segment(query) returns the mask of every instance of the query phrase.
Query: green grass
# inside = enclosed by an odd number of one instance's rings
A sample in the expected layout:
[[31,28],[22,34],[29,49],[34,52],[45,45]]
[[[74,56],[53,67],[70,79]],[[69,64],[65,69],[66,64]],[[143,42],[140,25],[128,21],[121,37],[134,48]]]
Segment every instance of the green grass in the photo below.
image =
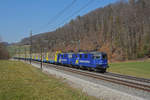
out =
[[122,74],[136,76],[137,77],[150,78],[150,60],[146,60],[144,61],[138,62],[140,61],[132,62],[126,62],[116,63],[112,63],[110,64],[110,68],[108,70],[109,72],[113,72]]
[[76,90],[67,85],[66,83],[62,82],[62,79],[57,79],[53,76],[49,76],[43,73],[39,69],[35,68],[28,64],[25,64],[21,62],[13,61],[0,60],[0,100],[97,100],[93,97],[87,96],[87,95],[78,90]]

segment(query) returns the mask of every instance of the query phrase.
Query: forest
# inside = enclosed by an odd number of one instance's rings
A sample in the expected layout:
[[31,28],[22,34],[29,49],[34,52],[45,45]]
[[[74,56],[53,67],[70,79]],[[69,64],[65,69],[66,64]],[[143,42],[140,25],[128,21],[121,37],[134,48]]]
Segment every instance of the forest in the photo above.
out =
[[[42,48],[47,48],[47,50],[49,50],[53,52],[59,50],[66,52],[70,51],[74,51],[75,52],[79,50],[84,50],[106,52],[108,55],[109,59],[118,60],[125,60],[141,58],[150,56],[150,0],[131,0],[127,1],[125,0],[121,0],[115,3],[111,4],[110,4],[102,8],[99,8],[83,16],[78,16],[77,18],[72,20],[68,23],[52,32],[43,33],[36,35],[35,34],[32,38],[33,46],[33,51],[36,50],[38,51],[39,47]],[[30,44],[30,38],[28,37],[23,39],[22,38],[21,44],[26,45]]]

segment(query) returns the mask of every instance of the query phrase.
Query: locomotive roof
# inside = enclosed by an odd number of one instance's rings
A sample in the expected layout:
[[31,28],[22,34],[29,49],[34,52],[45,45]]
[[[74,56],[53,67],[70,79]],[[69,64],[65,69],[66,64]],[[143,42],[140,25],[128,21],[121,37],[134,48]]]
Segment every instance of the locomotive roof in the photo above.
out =
[[60,54],[82,54],[87,53],[96,55],[105,54],[107,53],[101,52],[67,52],[69,53],[65,52]]
[[80,53],[86,53],[97,54],[107,54],[103,52],[77,52]]

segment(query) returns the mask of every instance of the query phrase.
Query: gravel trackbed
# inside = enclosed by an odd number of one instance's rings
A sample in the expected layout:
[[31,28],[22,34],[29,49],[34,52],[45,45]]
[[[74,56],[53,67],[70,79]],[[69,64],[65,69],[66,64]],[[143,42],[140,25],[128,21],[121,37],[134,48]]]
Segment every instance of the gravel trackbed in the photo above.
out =
[[[105,100],[148,100],[148,98],[143,99],[145,98],[135,96],[118,90],[105,86],[101,84],[96,83],[90,80],[84,79],[85,78],[78,76],[80,75],[75,75],[71,73],[68,73],[64,71],[61,71],[57,69],[50,67],[45,66],[47,65],[43,65],[43,72],[46,72],[44,73],[55,75],[56,77],[63,78],[65,82],[66,82],[72,86],[72,87],[81,89],[81,90],[89,95],[94,96],[100,99]],[[40,68],[40,64],[32,63],[33,66],[39,68]]]

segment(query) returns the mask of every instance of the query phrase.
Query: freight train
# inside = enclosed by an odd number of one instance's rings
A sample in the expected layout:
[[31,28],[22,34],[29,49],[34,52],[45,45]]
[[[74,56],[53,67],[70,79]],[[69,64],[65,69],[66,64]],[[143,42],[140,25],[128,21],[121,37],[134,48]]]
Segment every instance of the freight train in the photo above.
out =
[[[54,60],[52,60],[48,59],[48,55],[43,58],[42,61],[42,62],[47,63],[62,65],[63,65],[71,67],[82,68],[90,70],[94,70],[104,72],[106,72],[107,68],[109,67],[108,64],[107,54],[103,52],[78,52],[74,53],[72,52],[68,53],[56,52],[55,55]],[[25,58],[21,57],[23,58],[20,57],[19,59],[26,60],[24,59],[29,60],[37,61],[41,62],[40,56],[38,59],[38,57],[30,58],[29,57]],[[14,57],[17,58],[18,60],[18,57]]]

